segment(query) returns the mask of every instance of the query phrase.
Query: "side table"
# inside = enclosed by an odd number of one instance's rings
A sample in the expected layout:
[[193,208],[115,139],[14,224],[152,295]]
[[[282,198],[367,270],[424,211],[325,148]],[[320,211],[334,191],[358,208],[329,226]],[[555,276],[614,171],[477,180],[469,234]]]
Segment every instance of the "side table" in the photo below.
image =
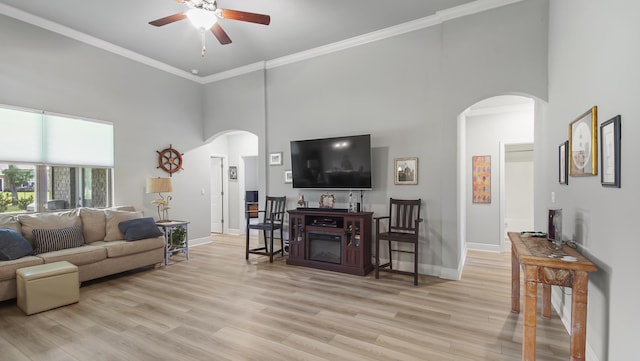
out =
[[[155,224],[163,230],[165,241],[165,265],[169,265],[169,257],[177,253],[183,253],[186,255],[186,259],[189,260],[189,245],[188,224],[191,222],[185,221],[159,221]],[[172,242],[173,235],[178,227],[184,228],[185,234],[184,245],[173,245]]]

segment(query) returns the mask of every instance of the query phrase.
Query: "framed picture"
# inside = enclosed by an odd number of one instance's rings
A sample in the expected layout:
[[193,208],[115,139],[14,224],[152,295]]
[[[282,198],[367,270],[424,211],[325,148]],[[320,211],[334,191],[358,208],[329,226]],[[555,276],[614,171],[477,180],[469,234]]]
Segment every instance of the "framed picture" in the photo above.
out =
[[412,157],[410,158],[396,158],[394,161],[394,184],[399,185],[414,185],[418,184],[418,157]]
[[558,158],[559,164],[559,183],[561,184],[568,185],[568,152],[569,142],[565,141],[559,145],[559,154],[558,152],[559,160]]
[[590,110],[581,115],[569,125],[569,149],[570,171],[570,176],[589,176],[598,174],[597,148],[597,106],[593,106]]
[[333,194],[322,194],[320,198],[319,207],[322,208],[334,208],[335,198]]
[[487,156],[472,156],[472,180],[473,186],[472,193],[473,203],[487,204],[491,204],[491,156],[485,155]]
[[620,171],[621,163],[620,157],[621,155],[621,116],[618,115],[600,125],[601,147],[601,186],[621,188],[621,183]]
[[238,174],[237,166],[230,166],[229,169],[229,179],[232,180],[237,180]]
[[275,153],[270,153],[269,158],[269,165],[273,165],[271,166],[278,165],[282,165],[282,152],[273,152]]
[[289,184],[292,183],[292,171],[290,170],[285,170],[284,173],[284,180],[285,184]]

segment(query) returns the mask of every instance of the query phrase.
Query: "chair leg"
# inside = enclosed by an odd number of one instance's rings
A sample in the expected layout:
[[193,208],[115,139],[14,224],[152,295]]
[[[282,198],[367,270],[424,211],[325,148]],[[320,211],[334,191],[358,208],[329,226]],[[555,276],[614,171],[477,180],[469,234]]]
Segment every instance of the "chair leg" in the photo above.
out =
[[389,269],[393,269],[392,262],[392,249],[391,245],[392,241],[389,240],[388,242],[388,246],[389,262]]
[[379,279],[379,262],[380,264],[379,257],[379,240],[377,236],[376,235],[375,244],[375,279]]
[[[273,243],[274,245],[273,238],[273,229],[271,229],[270,234],[270,241],[269,239],[270,245],[270,249],[268,250],[267,251],[269,255],[269,259],[270,263],[273,263]],[[266,245],[266,239],[265,241],[265,247]]]
[[416,241],[416,243],[414,245],[414,285],[417,286],[418,284],[418,241]]
[[245,259],[248,260],[249,254],[249,235],[250,231],[248,227],[246,229],[246,246]]
[[283,230],[284,229],[280,228],[280,238],[281,248],[280,252],[282,257],[284,257],[284,243],[283,234]]

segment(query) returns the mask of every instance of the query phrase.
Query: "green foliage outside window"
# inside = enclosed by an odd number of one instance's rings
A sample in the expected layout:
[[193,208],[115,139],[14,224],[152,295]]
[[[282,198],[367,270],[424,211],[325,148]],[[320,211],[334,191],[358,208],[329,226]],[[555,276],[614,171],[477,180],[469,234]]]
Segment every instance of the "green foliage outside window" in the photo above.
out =
[[0,192],[0,213],[6,212],[13,201],[13,198],[10,193],[4,192]]

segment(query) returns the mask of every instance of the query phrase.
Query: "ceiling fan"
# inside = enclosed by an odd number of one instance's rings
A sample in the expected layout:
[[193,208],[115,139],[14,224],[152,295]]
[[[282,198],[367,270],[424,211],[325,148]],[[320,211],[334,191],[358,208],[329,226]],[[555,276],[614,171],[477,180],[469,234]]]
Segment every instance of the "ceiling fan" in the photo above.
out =
[[218,8],[215,0],[176,0],[177,2],[185,4],[189,9],[184,12],[175,14],[148,22],[149,24],[158,27],[166,25],[187,18],[202,32],[202,52],[201,54],[204,58],[205,50],[204,34],[209,29],[217,39],[223,46],[232,42],[230,38],[217,21],[219,18],[242,21],[265,25],[270,25],[270,16],[266,15],[235,10],[225,9]]

